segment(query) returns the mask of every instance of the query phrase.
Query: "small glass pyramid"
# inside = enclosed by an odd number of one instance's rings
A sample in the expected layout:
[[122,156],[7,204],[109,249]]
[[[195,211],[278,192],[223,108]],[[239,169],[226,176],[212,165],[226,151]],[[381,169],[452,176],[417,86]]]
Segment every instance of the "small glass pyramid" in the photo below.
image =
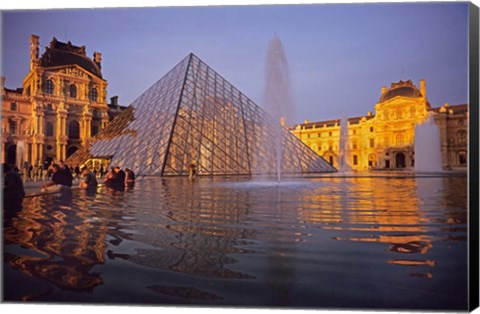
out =
[[[131,169],[138,175],[167,176],[188,175],[190,164],[195,164],[199,175],[259,175],[276,173],[276,151],[273,132],[274,122],[261,108],[193,54],[190,54],[139,97],[121,114],[114,119],[110,124],[67,160],[68,165],[84,165],[91,159],[110,159],[110,165]],[[297,174],[329,172],[337,170],[298,139],[285,128],[281,127],[283,154],[281,159],[281,173]]]

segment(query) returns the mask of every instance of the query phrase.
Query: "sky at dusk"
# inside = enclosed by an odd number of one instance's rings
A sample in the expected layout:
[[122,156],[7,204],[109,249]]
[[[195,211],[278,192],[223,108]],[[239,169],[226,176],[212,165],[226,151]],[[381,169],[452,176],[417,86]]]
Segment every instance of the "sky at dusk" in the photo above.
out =
[[468,2],[406,2],[402,3],[372,3],[229,6],[165,7],[151,8],[111,8],[2,11],[2,75],[6,77],[6,87],[11,88],[21,87],[23,79],[29,70],[29,34],[40,35],[41,55],[53,38],[81,46],[85,44],[88,56],[92,58],[94,50],[102,53],[102,74],[108,82],[108,98],[118,94],[120,104],[128,105],[186,56],[192,52],[259,105],[263,107],[266,55],[269,42],[276,33],[281,38],[289,65],[295,104],[295,122],[299,123],[306,119],[316,121],[365,115],[374,108],[380,97],[381,88],[399,80],[412,80],[417,87],[421,79],[426,79],[428,100],[436,108],[447,102],[452,105],[468,103]]

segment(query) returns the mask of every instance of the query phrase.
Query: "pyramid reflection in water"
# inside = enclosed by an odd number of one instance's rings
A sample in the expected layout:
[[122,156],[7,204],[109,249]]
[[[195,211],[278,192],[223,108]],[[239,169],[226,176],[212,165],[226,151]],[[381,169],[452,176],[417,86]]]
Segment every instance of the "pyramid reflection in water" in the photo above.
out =
[[[138,175],[168,176],[175,175],[188,175],[190,164],[196,163],[199,175],[258,175],[276,172],[274,139],[270,131],[274,122],[263,110],[193,54],[190,54],[132,103],[129,107],[88,143],[66,161],[71,165],[82,164],[93,158],[103,158],[111,160],[111,165],[130,168]],[[333,167],[304,144],[286,129],[282,127],[282,138],[284,150],[282,161],[282,173],[297,174],[337,171]]]

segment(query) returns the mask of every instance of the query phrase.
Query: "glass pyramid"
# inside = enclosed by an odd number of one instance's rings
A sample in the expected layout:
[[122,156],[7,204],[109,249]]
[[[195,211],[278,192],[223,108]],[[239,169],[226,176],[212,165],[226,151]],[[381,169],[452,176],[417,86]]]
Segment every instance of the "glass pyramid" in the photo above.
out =
[[[111,160],[110,165],[131,169],[138,175],[167,176],[188,175],[190,164],[195,163],[199,175],[256,175],[276,173],[276,157],[273,131],[274,121],[257,105],[212,69],[194,55],[190,54],[133,102],[126,110],[67,160],[68,165],[80,165],[97,158]],[[282,173],[299,174],[337,171],[333,167],[282,126],[281,136],[283,151],[281,162]]]

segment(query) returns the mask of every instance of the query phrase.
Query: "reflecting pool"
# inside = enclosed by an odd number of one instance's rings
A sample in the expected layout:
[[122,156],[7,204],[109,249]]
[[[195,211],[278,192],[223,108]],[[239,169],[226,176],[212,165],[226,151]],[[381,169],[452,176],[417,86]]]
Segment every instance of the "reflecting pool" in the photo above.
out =
[[133,189],[122,192],[108,190],[102,186],[95,194],[82,191],[26,198],[23,209],[4,228],[4,301],[17,301],[119,304],[178,304],[271,307],[281,306],[308,308],[456,309],[465,310],[467,305],[467,179],[463,176],[450,177],[326,177],[287,181],[279,184],[271,182],[252,182],[245,178],[199,178],[192,182],[185,178],[145,178],[137,182]]

